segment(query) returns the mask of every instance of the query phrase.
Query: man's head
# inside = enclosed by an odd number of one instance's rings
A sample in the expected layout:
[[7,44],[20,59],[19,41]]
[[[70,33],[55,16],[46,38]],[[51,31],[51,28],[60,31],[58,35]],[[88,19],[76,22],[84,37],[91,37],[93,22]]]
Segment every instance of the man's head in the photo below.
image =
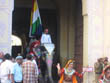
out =
[[103,58],[99,58],[98,61],[100,63],[104,62],[103,61]]
[[4,53],[2,52],[0,52],[0,58],[2,59],[4,55]]
[[10,59],[13,63],[15,62],[15,58],[11,56]]
[[36,59],[36,57],[34,53],[32,51],[30,54],[32,57],[32,59]]
[[27,54],[26,58],[28,59],[26,60],[32,60],[32,55],[28,54]]
[[75,60],[69,60],[66,65],[65,68],[72,69],[73,69],[75,64],[74,65]]
[[6,53],[8,54],[5,54],[4,59],[6,60],[10,60],[11,57],[10,54]]
[[16,60],[18,64],[22,64],[23,57],[22,56],[18,56],[17,55]]
[[105,78],[108,80],[110,80],[110,66],[107,66],[104,71],[105,73]]
[[103,62],[106,66],[108,62],[108,57],[104,57],[104,60]]
[[48,34],[48,29],[45,29],[44,32],[46,34]]

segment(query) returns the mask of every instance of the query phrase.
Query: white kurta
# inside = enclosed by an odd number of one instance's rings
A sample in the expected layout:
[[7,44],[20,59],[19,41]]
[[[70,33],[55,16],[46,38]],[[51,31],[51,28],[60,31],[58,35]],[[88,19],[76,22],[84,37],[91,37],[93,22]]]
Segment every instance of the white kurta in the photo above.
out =
[[42,34],[41,41],[41,43],[45,44],[45,43],[49,44],[47,43],[52,43],[51,38],[52,37],[48,34]]
[[11,83],[11,81],[8,76],[10,74],[12,74],[13,67],[13,63],[9,60],[6,60],[1,64],[0,69],[0,74],[1,78],[0,76],[1,80],[1,83]]

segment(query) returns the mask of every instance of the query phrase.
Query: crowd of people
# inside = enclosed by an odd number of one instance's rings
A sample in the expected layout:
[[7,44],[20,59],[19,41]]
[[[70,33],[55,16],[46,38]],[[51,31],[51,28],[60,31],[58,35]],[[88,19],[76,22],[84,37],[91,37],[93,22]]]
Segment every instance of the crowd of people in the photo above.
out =
[[110,62],[108,61],[108,57],[105,57],[97,59],[97,61],[94,65],[95,75],[95,83],[110,83]]
[[[1,51],[0,56],[0,83],[41,83],[39,82],[38,82],[39,72],[37,64],[35,59],[33,55],[31,54],[27,54],[26,59],[22,59],[24,58],[19,54],[14,61],[14,59],[12,59],[12,57],[8,53],[4,55]],[[58,71],[58,75],[60,76],[60,79],[58,83],[78,83],[77,79],[76,78],[77,76],[81,78],[82,78],[84,73],[83,71],[80,75],[74,68],[74,60],[69,60],[64,68],[61,68],[59,62],[56,66]]]
[[3,53],[0,53],[0,82],[3,83],[38,83],[38,70],[37,63],[35,63],[35,61],[34,56],[33,56],[29,54],[27,54],[26,59],[22,59],[24,58],[20,55],[17,56],[15,61],[13,61],[10,55],[9,53],[8,55],[8,53],[4,55]]
[[37,40],[34,38],[35,40],[32,39],[32,41],[30,41],[30,46],[26,56],[26,59],[23,59],[23,56],[19,54],[17,56],[15,59],[15,60],[13,59],[11,55],[7,53],[8,54],[4,54],[3,52],[0,52],[0,83],[38,83],[38,77],[40,72],[41,72],[38,67],[36,59],[37,56],[37,58],[41,56],[39,53],[40,52],[34,52],[36,51],[35,48],[39,45],[50,44],[52,43],[50,34],[48,34],[48,29],[45,29],[44,32],[41,37],[41,40]]
[[[41,72],[39,69],[37,64],[38,64],[36,60],[37,60],[36,57],[40,57],[42,55],[39,52],[40,49],[36,50],[35,51],[36,46],[41,44],[41,46],[45,44],[52,44],[51,37],[48,33],[48,29],[45,29],[40,41],[32,40],[30,43],[30,48],[27,54],[25,59],[22,58],[24,57],[20,54],[17,55],[15,59],[9,54],[8,53],[4,54],[3,52],[0,52],[0,83],[40,83],[38,79],[39,79],[39,76]],[[66,65],[65,67],[61,68],[59,62],[56,66],[56,67],[58,71],[57,71],[60,78],[58,82],[59,83],[78,83],[77,77],[82,78],[84,73],[87,71],[83,71],[82,73],[78,73],[75,69],[74,64],[75,64],[74,62],[76,61],[72,60],[69,60]],[[94,64],[95,76],[95,83],[110,83],[110,62],[108,61],[108,57],[103,57],[105,58],[100,58],[96,60],[98,61]]]
[[[32,54],[28,54],[26,55],[26,59],[22,59],[24,58],[19,54],[16,58],[15,61],[8,53],[4,55],[1,51],[0,53],[0,83],[39,83],[41,82],[38,82],[39,74],[39,72],[38,65],[37,65],[35,56]],[[78,73],[75,69],[74,66],[74,62],[76,61],[72,60],[69,60],[65,66],[66,67],[61,68],[60,64],[59,62],[56,66],[58,71],[58,74],[60,78],[58,82],[59,83],[78,83],[77,77],[82,78],[84,73],[86,72],[84,70],[82,73]],[[95,83],[110,83],[110,64],[107,57],[103,57],[105,58],[99,58],[95,64],[94,63],[95,75]]]

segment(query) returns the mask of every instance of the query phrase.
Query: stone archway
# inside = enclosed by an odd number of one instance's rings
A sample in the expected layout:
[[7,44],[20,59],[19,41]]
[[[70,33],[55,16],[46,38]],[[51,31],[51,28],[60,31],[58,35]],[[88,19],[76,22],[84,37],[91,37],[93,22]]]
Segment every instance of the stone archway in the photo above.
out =
[[11,36],[11,40],[12,52],[12,57],[14,57],[14,58],[20,53],[21,55],[22,51],[22,42],[21,38],[17,37],[19,36],[13,35]]

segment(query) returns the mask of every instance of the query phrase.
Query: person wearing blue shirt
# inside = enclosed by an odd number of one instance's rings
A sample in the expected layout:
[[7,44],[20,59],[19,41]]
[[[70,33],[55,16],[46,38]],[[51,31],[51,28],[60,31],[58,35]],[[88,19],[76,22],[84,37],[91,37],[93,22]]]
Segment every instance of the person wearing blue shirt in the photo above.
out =
[[13,78],[12,83],[22,83],[23,79],[22,68],[22,64],[21,66],[23,58],[22,56],[17,56],[16,59],[16,63],[14,65],[12,75],[13,73],[12,80]]

